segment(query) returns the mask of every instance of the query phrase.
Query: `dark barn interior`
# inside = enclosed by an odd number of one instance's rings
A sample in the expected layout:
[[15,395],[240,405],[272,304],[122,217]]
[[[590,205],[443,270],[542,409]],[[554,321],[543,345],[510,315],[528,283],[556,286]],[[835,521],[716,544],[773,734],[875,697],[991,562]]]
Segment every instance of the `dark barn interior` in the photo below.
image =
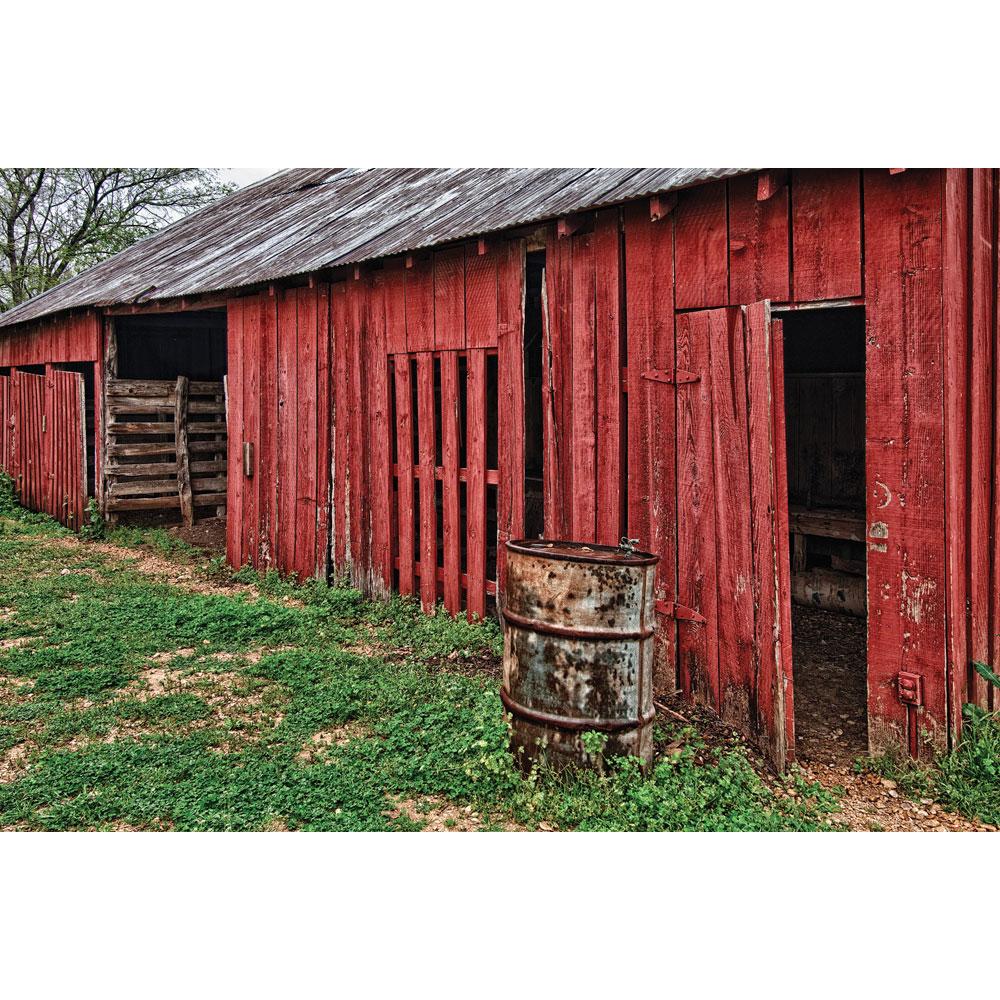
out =
[[793,644],[797,749],[802,758],[846,762],[867,749],[865,522],[865,316],[863,307],[791,310],[784,315],[785,393],[793,615]]

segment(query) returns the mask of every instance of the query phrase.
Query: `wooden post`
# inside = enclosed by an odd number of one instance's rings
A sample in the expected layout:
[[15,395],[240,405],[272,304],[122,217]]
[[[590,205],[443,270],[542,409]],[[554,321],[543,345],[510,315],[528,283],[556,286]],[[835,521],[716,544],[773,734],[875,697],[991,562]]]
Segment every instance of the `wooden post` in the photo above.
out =
[[175,418],[175,440],[177,464],[177,484],[182,516],[186,525],[192,527],[194,518],[188,440],[187,417],[189,381],[188,376],[178,376],[176,387]]

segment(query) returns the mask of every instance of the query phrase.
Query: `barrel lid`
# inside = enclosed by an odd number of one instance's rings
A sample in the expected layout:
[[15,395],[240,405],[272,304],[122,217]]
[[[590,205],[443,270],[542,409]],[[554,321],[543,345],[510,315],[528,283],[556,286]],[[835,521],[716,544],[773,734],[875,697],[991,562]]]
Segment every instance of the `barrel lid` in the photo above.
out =
[[531,539],[508,540],[505,547],[510,551],[558,560],[631,566],[654,565],[659,559],[657,555],[639,551],[625,552],[613,546],[563,540]]

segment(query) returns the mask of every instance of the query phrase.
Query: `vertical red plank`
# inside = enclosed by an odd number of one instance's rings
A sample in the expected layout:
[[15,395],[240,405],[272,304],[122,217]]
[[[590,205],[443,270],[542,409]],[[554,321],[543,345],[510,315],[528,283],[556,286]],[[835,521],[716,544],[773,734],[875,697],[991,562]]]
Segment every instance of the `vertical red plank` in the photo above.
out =
[[750,521],[746,503],[751,494],[746,362],[745,358],[743,316],[740,309],[712,311],[709,318],[714,473],[716,509],[716,530],[720,709],[723,720],[747,733],[757,724],[753,716],[755,683],[753,574]]
[[482,617],[485,613],[486,555],[486,504],[485,499],[486,437],[486,350],[476,349],[468,353],[467,388],[467,605],[470,614]]
[[367,409],[367,391],[365,341],[363,325],[365,302],[365,283],[359,279],[348,282],[348,396],[349,434],[348,501],[350,532],[350,553],[352,584],[363,591],[368,591],[369,546],[368,515],[369,496],[367,488],[368,446],[364,416]]
[[0,470],[9,474],[9,376],[0,375]]
[[466,346],[470,348],[492,348],[498,346],[498,308],[500,293],[498,286],[498,276],[502,282],[502,272],[506,264],[506,247],[496,247],[490,246],[481,254],[470,248],[466,258]]
[[348,500],[349,430],[348,366],[350,362],[348,327],[347,285],[344,281],[331,286],[331,319],[333,415],[333,512],[331,520],[333,533],[332,568],[339,583],[349,571],[349,521],[347,507]]
[[788,186],[784,185],[767,200],[758,200],[758,178],[756,173],[729,179],[729,259],[730,303],[747,304],[762,300],[787,301],[790,297],[790,267]]
[[622,389],[623,348],[621,307],[622,303],[621,230],[619,209],[597,212],[594,241],[596,282],[596,483],[596,539],[600,544],[616,545],[620,540],[624,523],[624,480],[625,446],[623,419],[624,403]]
[[676,304],[677,309],[708,308],[726,305],[728,300],[727,190],[725,182],[716,182],[680,192],[675,210]]
[[[994,398],[994,364],[993,351],[995,307],[993,297],[995,282],[993,269],[994,199],[992,170],[973,169],[971,181],[971,356],[974,361],[969,370],[970,409],[969,512],[969,634],[971,659],[989,663],[992,645],[990,631],[991,603],[991,550],[994,462],[993,440]],[[969,698],[981,707],[989,708],[988,683],[974,670]]]
[[[992,350],[994,377],[994,404],[992,414],[993,442],[992,527],[992,560],[993,576],[990,589],[992,599],[990,608],[991,624],[991,639],[990,660],[995,670],[1000,663],[1000,247],[997,242],[1000,229],[1000,214],[997,209],[1000,204],[1000,171],[993,169],[991,175],[994,196],[993,205],[993,217],[994,227],[991,235],[993,255],[992,291],[994,310],[992,318],[993,323]],[[1000,712],[1000,690],[992,686],[989,690],[991,711]]]
[[407,350],[411,353],[434,350],[434,301],[433,262],[430,256],[412,258],[410,267],[405,269],[405,297]]
[[796,301],[803,302],[852,297],[862,295],[861,214],[861,189],[859,172],[855,170],[807,169],[792,172],[792,199],[793,293]]
[[677,388],[677,416],[678,602],[705,617],[705,622],[680,621],[678,627],[678,651],[681,688],[687,696],[718,711],[719,707],[718,621],[716,579],[718,568],[716,545],[715,492],[712,435],[712,379],[710,345],[710,318],[708,313],[678,314],[676,322],[676,359],[678,368],[698,374],[698,381],[685,384]]
[[[276,564],[277,528],[277,423],[278,419],[277,354],[277,302],[274,296],[261,294],[259,303],[261,314],[261,395],[260,456],[256,473],[259,479],[260,515],[261,530],[259,552],[253,555],[253,564],[265,570]],[[231,505],[228,516],[233,516]]]
[[392,489],[390,411],[390,363],[386,351],[386,282],[384,274],[375,272],[369,289],[367,318],[370,396],[369,427],[371,514],[371,582],[374,596],[387,597],[393,587],[392,560],[391,507]]
[[[944,547],[943,388],[941,339],[927,334],[942,327],[941,227],[942,187],[936,171],[908,170],[894,176],[881,169],[864,172],[865,283],[867,307],[866,406],[869,649],[868,654],[869,740],[873,751],[902,743],[917,752],[926,735],[937,747],[946,744]],[[902,670],[922,675],[924,707],[908,710],[898,699],[897,675]]]
[[969,278],[969,202],[970,172],[964,169],[948,169],[943,172],[944,195],[943,230],[943,309],[946,502],[948,654],[949,662],[949,718],[952,741],[957,742],[961,726],[961,707],[968,699],[969,665],[970,658],[967,613],[968,587],[968,472],[969,422],[968,418],[969,346],[968,314]]
[[411,595],[415,593],[414,496],[414,458],[412,445],[411,384],[409,357],[403,353],[393,359],[395,387],[395,407],[397,454],[397,525],[399,576],[398,588],[400,594]]
[[460,246],[435,252],[433,258],[434,304],[434,347],[436,351],[464,349],[466,345],[465,286],[465,248]]
[[407,353],[405,280],[406,274],[402,261],[394,260],[386,263],[383,273],[385,284],[385,328],[386,352],[391,355],[399,355]]
[[596,425],[596,287],[593,234],[582,234],[573,238],[572,281],[572,334],[573,380],[570,390],[573,394],[571,437],[573,491],[569,498],[571,510],[571,533],[573,540],[596,541],[597,430]]
[[[523,305],[525,290],[525,247],[522,239],[509,242],[499,256],[499,299],[496,336],[498,348],[498,465],[500,476],[497,505],[498,511],[497,583],[499,601],[503,600],[506,576],[506,542],[524,535],[525,475],[525,434],[524,331]],[[479,316],[476,325],[472,325],[475,315],[470,308],[469,338],[471,343],[475,332],[477,343],[485,339],[481,324],[489,321],[488,312]]]
[[330,288],[328,284],[319,284],[317,289],[316,388],[317,394],[316,494],[316,575],[323,581],[327,580],[329,571],[329,548],[331,513],[330,504],[332,453],[331,437],[332,421],[331,405],[330,336]]
[[[260,300],[255,296],[242,299],[239,336],[241,342],[242,374],[238,381],[232,378],[228,380],[228,393],[241,395],[242,428],[227,427],[230,459],[230,475],[235,474],[239,487],[241,510],[237,527],[242,533],[240,565],[257,565],[260,542],[259,492],[261,477],[261,450],[259,436],[261,396],[260,392],[262,320]],[[246,475],[243,458],[243,449],[248,445],[252,449],[251,476]],[[232,494],[227,495],[227,519],[233,517]],[[228,336],[231,343],[234,333],[230,324]],[[235,469],[232,456],[236,451]]]
[[459,409],[458,356],[453,350],[441,353],[441,407],[443,532],[444,560],[444,603],[451,615],[457,615],[461,609],[461,560],[459,470]]
[[297,325],[297,293],[295,289],[287,289],[278,293],[278,417],[276,463],[278,471],[277,558],[279,568],[286,574],[296,571],[295,559],[298,416],[297,412],[296,357],[298,336]]
[[429,352],[422,352],[417,355],[417,403],[418,411],[420,491],[420,594],[423,610],[430,612],[434,610],[437,599],[437,542],[435,472],[435,412],[433,355]]
[[571,519],[573,431],[572,423],[574,374],[573,368],[572,319],[573,290],[572,277],[572,239],[558,239],[553,230],[547,243],[544,318],[545,324],[545,367],[543,372],[545,405],[543,426],[544,436],[544,534],[551,539],[569,538],[572,533]]
[[296,298],[297,349],[296,356],[296,402],[297,416],[296,447],[297,451],[296,464],[295,567],[300,581],[315,576],[317,569],[316,540],[316,517],[320,505],[317,490],[317,441],[318,437],[317,384],[318,290],[314,288],[298,288]]
[[661,556],[656,571],[657,630],[655,635],[654,690],[665,695],[672,695],[677,685],[677,624],[673,616],[662,612],[676,601],[677,544],[676,473],[677,392],[688,392],[688,386],[677,387],[643,376],[643,372],[673,370],[675,345],[673,295],[673,215],[651,222],[646,201],[625,208],[625,273],[628,329],[628,536],[638,538],[641,547]]

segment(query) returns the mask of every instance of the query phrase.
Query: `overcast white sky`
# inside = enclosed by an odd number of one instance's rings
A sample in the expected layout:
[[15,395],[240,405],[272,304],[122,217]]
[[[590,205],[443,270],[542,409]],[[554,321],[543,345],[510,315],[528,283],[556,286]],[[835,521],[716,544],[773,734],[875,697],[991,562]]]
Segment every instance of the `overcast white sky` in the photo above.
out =
[[274,167],[264,168],[242,167],[244,168],[219,168],[220,175],[223,180],[235,183],[241,187],[254,182],[283,168]]

